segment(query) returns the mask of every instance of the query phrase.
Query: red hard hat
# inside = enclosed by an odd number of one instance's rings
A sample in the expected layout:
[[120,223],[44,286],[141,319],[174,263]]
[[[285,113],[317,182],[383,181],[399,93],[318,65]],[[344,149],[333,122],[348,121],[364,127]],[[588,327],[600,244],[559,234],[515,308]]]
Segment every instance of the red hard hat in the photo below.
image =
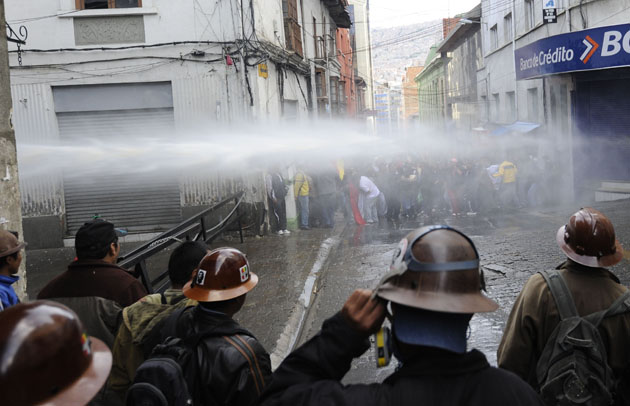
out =
[[102,341],[86,335],[77,316],[73,311],[58,303],[47,301],[36,301],[11,307],[0,313],[0,389],[2,404],[26,406],[32,405],[61,406],[86,405],[104,384],[109,374],[112,362],[111,352]]
[[199,302],[211,302],[228,300],[245,294],[255,287],[258,282],[258,277],[251,271],[245,254],[235,248],[218,248],[207,254],[201,261],[197,270],[193,272],[192,279],[183,288],[184,296]]
[[587,267],[608,267],[619,263],[623,257],[623,248],[616,238],[614,228],[609,219],[602,213],[595,209],[588,207],[581,209],[572,215],[568,224],[559,228],[556,238],[558,244],[568,258]]

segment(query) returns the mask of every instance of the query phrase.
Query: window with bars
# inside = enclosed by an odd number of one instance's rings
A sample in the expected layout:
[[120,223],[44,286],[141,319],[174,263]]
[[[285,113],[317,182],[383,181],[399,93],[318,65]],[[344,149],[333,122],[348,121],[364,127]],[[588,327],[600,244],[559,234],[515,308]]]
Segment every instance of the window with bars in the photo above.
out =
[[75,0],[76,9],[80,10],[87,9],[97,9],[120,8],[135,8],[142,7],[142,0]]

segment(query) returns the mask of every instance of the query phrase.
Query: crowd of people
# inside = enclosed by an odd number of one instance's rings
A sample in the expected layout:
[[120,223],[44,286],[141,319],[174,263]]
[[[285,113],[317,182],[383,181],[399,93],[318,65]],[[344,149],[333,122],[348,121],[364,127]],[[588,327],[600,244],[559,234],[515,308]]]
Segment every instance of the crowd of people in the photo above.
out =
[[369,163],[352,163],[348,165],[341,161],[322,166],[299,164],[293,178],[285,179],[279,166],[272,168],[266,179],[271,228],[278,234],[291,234],[287,227],[285,200],[292,184],[297,210],[299,229],[307,230],[312,227],[333,227],[335,210],[342,210],[345,219],[361,224],[373,224],[384,218],[393,221],[425,215],[432,216],[436,214],[457,216],[482,214],[528,207],[537,207],[547,203],[556,202],[559,198],[556,185],[560,183],[557,170],[549,159],[540,160],[530,155],[515,158],[506,159],[495,163],[486,158],[469,159],[445,158],[440,160],[416,158],[409,156],[396,159],[375,159]]
[[[0,313],[0,392],[5,405],[241,405],[414,405],[421,402],[438,405],[628,405],[630,400],[630,293],[607,268],[620,262],[624,254],[609,218],[592,207],[577,211],[558,231],[556,241],[567,259],[555,271],[540,270],[528,280],[512,308],[498,352],[498,368],[489,365],[483,352],[467,348],[469,323],[474,313],[494,312],[500,306],[483,293],[485,283],[477,250],[470,237],[448,226],[426,226],[410,232],[397,246],[390,268],[374,290],[354,290],[339,312],[325,321],[320,332],[290,354],[272,373],[269,354],[253,334],[233,319],[243,307],[248,293],[262,282],[252,270],[245,254],[234,248],[209,249],[203,242],[184,241],[172,251],[167,267],[171,289],[148,296],[144,286],[116,263],[120,248],[114,224],[98,218],[82,225],[75,238],[76,258],[66,271],[48,283],[33,302],[20,303],[12,289],[25,244],[13,233],[0,230],[0,297],[3,309]],[[341,381],[353,362],[370,347],[369,337],[381,329],[386,318],[391,321],[391,333],[381,330],[381,350],[390,349],[401,364],[383,383],[345,385]],[[348,179],[363,196],[363,216],[369,220],[386,203],[381,190],[365,175],[349,174]],[[402,196],[400,210],[411,209]],[[309,183],[309,175],[303,173],[299,180]],[[502,164],[504,180],[510,164]],[[304,185],[294,184],[299,194]]]

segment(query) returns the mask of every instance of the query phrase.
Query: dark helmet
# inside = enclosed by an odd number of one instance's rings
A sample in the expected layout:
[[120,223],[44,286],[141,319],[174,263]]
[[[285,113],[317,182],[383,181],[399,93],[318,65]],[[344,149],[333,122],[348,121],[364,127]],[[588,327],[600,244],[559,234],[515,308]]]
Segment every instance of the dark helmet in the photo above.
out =
[[102,341],[86,335],[76,314],[63,305],[48,301],[36,301],[11,307],[0,313],[0,389],[3,404],[26,406],[44,403],[48,405],[86,405],[103,385],[108,377],[112,362],[111,352]]
[[616,238],[614,228],[609,219],[602,213],[595,209],[589,207],[581,209],[572,215],[568,224],[559,228],[556,237],[556,241],[567,257],[580,264],[590,267],[608,267],[619,263],[623,256],[622,246]]
[[397,339],[408,344],[441,348],[452,352],[461,353],[466,351],[466,331],[473,313],[495,311],[499,306],[480,292],[485,283],[479,269],[479,256],[473,243],[465,234],[447,226],[427,226],[409,233],[400,243],[395,253],[390,271],[381,281],[376,290],[376,295],[391,302],[391,308],[393,312],[393,331]]
[[490,312],[498,309],[498,304],[481,293],[483,279],[479,269],[479,257],[473,242],[462,233],[450,227],[438,225],[423,227],[408,234],[400,243],[395,253],[390,271],[382,280],[376,291],[377,296],[395,303],[411,307],[440,312],[469,314],[479,312]]
[[211,302],[228,300],[245,294],[255,287],[258,282],[258,277],[250,271],[249,264],[245,255],[239,250],[232,248],[218,248],[207,254],[201,261],[197,270],[193,272],[192,279],[184,286],[183,291],[186,297],[201,302]]
[[12,233],[8,231],[4,230],[0,230],[0,257],[5,257],[15,253],[19,251],[26,246],[26,243],[20,242],[16,236]]

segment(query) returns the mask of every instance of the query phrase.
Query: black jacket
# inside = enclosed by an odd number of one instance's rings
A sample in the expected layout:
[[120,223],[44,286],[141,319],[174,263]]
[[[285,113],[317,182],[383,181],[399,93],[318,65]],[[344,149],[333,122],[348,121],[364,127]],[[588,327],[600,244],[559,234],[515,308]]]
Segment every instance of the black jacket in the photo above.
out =
[[445,352],[429,352],[425,358],[408,361],[396,372],[390,376],[381,384],[370,384],[342,385],[340,381],[350,368],[352,359],[359,356],[369,348],[369,341],[349,326],[339,313],[325,322],[320,333],[288,356],[274,373],[272,383],[263,396],[262,406],[293,405],[420,405],[528,405],[543,405],[534,391],[524,382],[512,373],[489,366],[484,355],[475,350],[462,355]]
[[241,327],[236,321],[222,313],[209,311],[199,306],[187,309],[180,317],[177,326],[177,336],[182,337],[190,336],[199,333],[210,334],[202,339],[197,349],[197,354],[199,362],[199,381],[204,389],[204,398],[213,404],[246,406],[256,404],[260,395],[271,380],[271,362],[268,354],[262,346],[251,333]]

